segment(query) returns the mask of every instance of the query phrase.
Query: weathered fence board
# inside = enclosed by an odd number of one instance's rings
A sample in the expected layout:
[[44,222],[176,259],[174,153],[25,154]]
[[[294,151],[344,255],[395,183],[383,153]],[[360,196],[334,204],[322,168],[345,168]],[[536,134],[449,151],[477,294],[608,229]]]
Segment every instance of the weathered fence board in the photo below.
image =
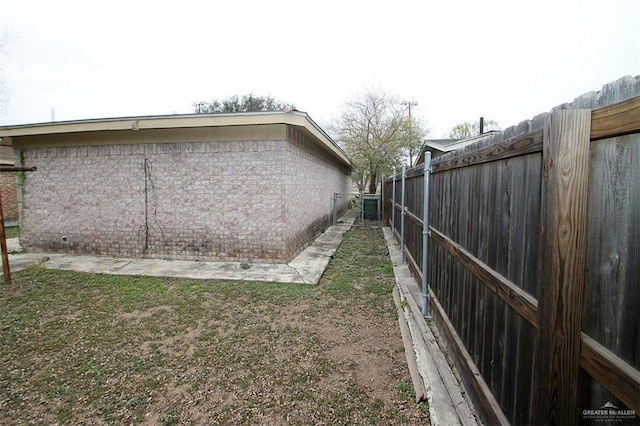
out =
[[[444,249],[446,266],[441,267],[442,273],[430,279],[436,295],[444,294],[443,305],[472,358],[485,378],[489,387],[505,409],[505,414],[523,423],[529,417],[535,329],[527,324],[524,330],[519,315],[515,315],[505,305],[505,301],[529,311],[528,318],[536,324],[537,319],[536,300],[493,269],[497,269],[515,276],[529,270],[535,274],[535,268],[517,268],[518,260],[509,260],[515,255],[522,257],[526,253],[535,256],[537,251],[513,251],[514,238],[525,238],[510,231],[515,225],[511,224],[516,208],[526,199],[539,203],[539,195],[529,196],[518,189],[525,182],[530,181],[531,169],[540,170],[540,154],[526,154],[523,158],[508,157],[492,162],[484,162],[463,169],[457,168],[447,173],[434,173],[432,187],[436,194],[431,233],[432,241],[437,242],[436,253]],[[521,214],[516,221],[533,220],[532,225],[522,228],[532,234],[538,232],[538,214]],[[513,164],[506,171],[497,165],[505,162]],[[437,200],[444,191],[445,204],[438,204]],[[506,353],[529,355],[511,357]],[[471,254],[473,252],[482,257],[482,261]],[[451,237],[440,231],[442,227]],[[484,262],[493,263],[491,269]]]
[[468,155],[458,156],[446,161],[434,163],[433,168],[433,173],[435,173],[456,168],[500,160],[510,158],[541,151],[542,147],[542,132],[538,131],[530,134],[519,136],[516,138],[493,145],[482,148]]
[[592,114],[591,139],[595,140],[603,138],[628,134],[640,131],[640,98],[632,98],[626,101],[594,110]]
[[540,276],[545,285],[540,288],[538,299],[540,304],[539,314],[540,318],[538,354],[539,359],[536,389],[540,390],[536,422],[543,424],[569,424],[575,421],[577,402],[584,286],[584,270],[587,240],[587,207],[591,110],[561,110],[551,114],[544,132],[543,189]]
[[[639,136],[637,134],[598,140],[591,143],[589,197],[587,261],[582,329],[583,333],[583,367],[592,376],[612,390],[614,395],[626,405],[640,412],[640,400],[631,400],[625,397],[633,387],[640,388],[640,350],[640,317],[638,312],[640,272],[640,246],[640,229],[637,224],[640,213],[640,197],[637,186],[640,181],[640,151]],[[608,391],[602,387],[593,387],[588,399],[595,405],[602,399],[611,400]],[[637,374],[617,374],[612,365],[627,365]]]
[[468,270],[479,279],[490,290],[497,295],[506,303],[514,309],[524,318],[535,327],[537,327],[538,319],[537,300],[530,295],[479,260],[465,249],[435,229],[431,229],[432,234],[431,237],[443,247],[463,265]]
[[[446,338],[461,377],[485,422],[512,424],[592,422],[580,416],[583,409],[597,409],[608,402],[640,412],[640,315],[637,307],[640,295],[640,77],[627,78],[561,106],[454,153],[433,159],[429,199],[429,228],[428,273],[435,323]],[[414,275],[421,278],[423,167],[406,172],[406,202],[395,199],[395,227],[399,227],[400,205],[405,205],[406,258]],[[386,219],[390,224],[392,184],[385,182]]]
[[474,390],[476,395],[481,396],[480,403],[486,412],[490,413],[490,423],[497,425],[508,425],[509,422],[500,409],[500,407],[487,383],[482,378],[482,374],[478,371],[475,363],[466,351],[464,345],[455,331],[455,327],[450,323],[444,309],[437,298],[432,298],[432,304],[435,314],[445,325],[444,329],[447,334],[448,341],[453,342],[452,349],[457,352],[457,356],[472,373],[478,379],[467,382],[467,387]]
[[583,333],[582,338],[582,355],[581,364],[582,368],[606,388],[621,401],[629,407],[638,411],[640,402],[637,397],[640,384],[640,372],[636,369],[615,356],[603,346],[587,335]]
[[640,272],[640,229],[636,223],[640,218],[640,195],[634,186],[640,182],[640,146],[637,142],[637,136],[631,135],[601,140],[591,144],[591,166],[589,188],[588,241],[598,243],[587,245],[587,271],[585,281],[585,298],[583,331],[618,356],[640,370],[640,328],[640,317],[638,312]]

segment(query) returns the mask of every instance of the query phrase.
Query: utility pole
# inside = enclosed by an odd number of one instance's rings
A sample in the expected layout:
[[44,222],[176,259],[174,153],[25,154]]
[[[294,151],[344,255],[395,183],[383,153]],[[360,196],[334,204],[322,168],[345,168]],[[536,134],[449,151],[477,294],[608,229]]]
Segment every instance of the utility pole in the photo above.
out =
[[[413,136],[412,131],[411,107],[413,106],[417,106],[417,102],[415,101],[402,101],[400,105],[407,106],[408,110],[409,126],[409,143],[411,147]],[[410,147],[409,153],[410,151],[410,157],[409,159],[410,167],[414,167],[411,149]]]

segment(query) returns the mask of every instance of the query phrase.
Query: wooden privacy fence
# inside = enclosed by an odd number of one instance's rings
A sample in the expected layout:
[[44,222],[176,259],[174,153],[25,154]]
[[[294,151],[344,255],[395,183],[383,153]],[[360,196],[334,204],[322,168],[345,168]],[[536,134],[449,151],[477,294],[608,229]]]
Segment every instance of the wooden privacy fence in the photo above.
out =
[[[638,314],[640,273],[640,95],[612,105],[610,98],[598,100],[607,107],[558,109],[457,152],[433,159],[431,166],[428,217],[429,242],[426,280],[430,290],[430,310],[482,418],[490,424],[567,424],[600,422],[604,419],[593,412],[611,402],[622,417],[637,423],[640,412],[640,318]],[[424,166],[406,172],[406,178],[386,179],[384,189],[385,221],[393,227],[398,241],[403,240],[404,256],[418,282],[422,280]],[[640,78],[635,78],[635,88],[640,87]]]

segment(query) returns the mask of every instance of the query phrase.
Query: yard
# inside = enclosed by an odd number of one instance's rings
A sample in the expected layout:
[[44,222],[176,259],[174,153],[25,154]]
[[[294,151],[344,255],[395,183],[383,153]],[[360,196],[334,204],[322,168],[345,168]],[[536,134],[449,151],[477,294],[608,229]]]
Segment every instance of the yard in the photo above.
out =
[[427,406],[415,403],[391,292],[395,280],[380,228],[359,228],[347,232],[343,243],[318,286],[202,281],[93,275],[36,268],[14,274],[12,287],[1,286],[0,423],[63,423],[234,424],[429,424]]

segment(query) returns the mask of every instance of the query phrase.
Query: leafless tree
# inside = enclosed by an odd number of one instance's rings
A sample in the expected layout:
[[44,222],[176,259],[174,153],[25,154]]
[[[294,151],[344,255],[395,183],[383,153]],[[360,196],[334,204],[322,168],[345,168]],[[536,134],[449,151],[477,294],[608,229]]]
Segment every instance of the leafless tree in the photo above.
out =
[[413,115],[405,119],[403,133],[404,140],[402,144],[403,146],[403,158],[407,159],[407,163],[410,167],[414,167],[424,143],[428,136],[429,132],[427,127],[423,120]]
[[353,101],[347,103],[339,118],[329,128],[330,132],[354,163],[354,177],[361,191],[368,186],[368,192],[375,194],[380,174],[390,175],[392,167],[398,167],[407,156],[415,155],[426,131],[422,123],[416,120],[410,127],[405,108],[398,98],[385,92],[377,90],[369,90],[357,96]]

